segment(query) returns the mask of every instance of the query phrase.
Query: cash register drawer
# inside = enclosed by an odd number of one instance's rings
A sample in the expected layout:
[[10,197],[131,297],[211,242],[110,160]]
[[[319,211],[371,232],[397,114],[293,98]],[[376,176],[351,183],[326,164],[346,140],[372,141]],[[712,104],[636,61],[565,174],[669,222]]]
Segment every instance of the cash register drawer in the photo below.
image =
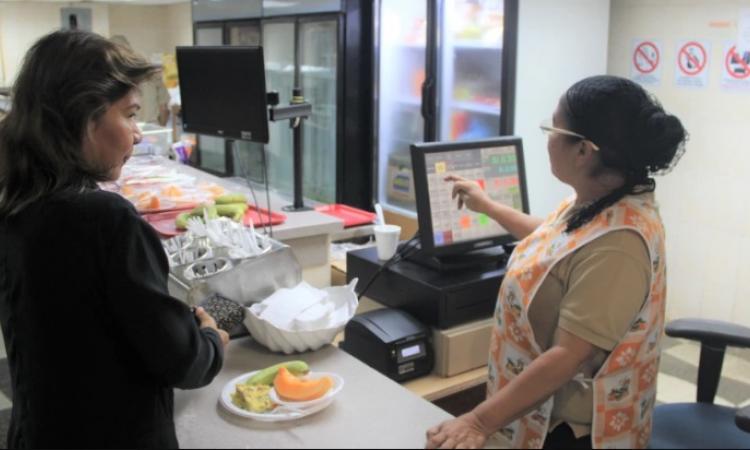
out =
[[[439,273],[408,261],[402,261],[381,273],[364,295],[386,306],[403,309],[425,324],[440,328],[448,328],[468,322],[490,317],[495,309],[500,284],[505,272],[504,268],[480,271],[452,273]],[[359,289],[366,285],[383,263],[377,259],[375,248],[361,249],[347,253],[347,279],[360,278]]]
[[[487,282],[470,286],[464,289],[444,293],[445,298],[443,302],[443,308],[442,315],[445,316],[446,327],[457,325],[470,321],[491,316],[494,311],[500,285],[499,282]],[[454,316],[453,320],[448,316]]]

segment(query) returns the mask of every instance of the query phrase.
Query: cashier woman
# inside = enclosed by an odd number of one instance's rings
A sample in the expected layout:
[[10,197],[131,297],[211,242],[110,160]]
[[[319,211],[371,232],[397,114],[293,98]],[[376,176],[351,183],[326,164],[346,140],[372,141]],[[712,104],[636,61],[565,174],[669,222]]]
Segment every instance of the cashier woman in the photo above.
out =
[[538,219],[492,201],[477,183],[449,175],[459,205],[489,215],[521,241],[512,256],[499,293],[490,348],[488,398],[470,412],[426,431],[428,448],[481,448],[491,434],[498,432],[518,448],[645,448],[649,441],[665,305],[665,267],[664,230],[654,198],[655,181],[650,176],[671,170],[683,152],[687,134],[678,118],[666,113],[654,98],[632,81],[612,76],[596,76],[577,82],[562,96],[551,120],[540,127],[548,136],[548,149],[552,173],[576,192],[545,219]]
[[138,85],[159,70],[121,46],[97,35],[80,31],[58,31],[41,38],[28,52],[12,92],[12,107],[0,124],[0,320],[8,354],[13,393],[8,448],[178,447],[173,419],[173,388],[192,389],[209,384],[222,366],[224,346],[229,338],[201,308],[193,314],[185,304],[169,296],[167,289],[168,264],[158,238],[124,198],[97,189],[96,181],[115,180],[141,136],[134,119],[140,103]]

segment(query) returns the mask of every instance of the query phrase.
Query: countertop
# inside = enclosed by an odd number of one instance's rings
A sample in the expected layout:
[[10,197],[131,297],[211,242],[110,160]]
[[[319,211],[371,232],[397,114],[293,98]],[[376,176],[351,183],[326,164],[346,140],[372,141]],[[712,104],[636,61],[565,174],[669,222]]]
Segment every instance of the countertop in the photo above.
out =
[[[190,391],[175,390],[175,420],[180,447],[189,448],[425,448],[425,430],[453,417],[444,411],[367,366],[343,351],[330,345],[315,352],[288,356],[270,352],[249,338],[230,341],[226,351],[224,367],[212,384],[202,389]],[[244,373],[264,368],[277,363],[300,358],[309,363],[313,371],[329,371],[341,375],[345,382],[343,389],[326,409],[307,417],[289,422],[263,423],[239,417],[228,412],[217,402],[225,383]]]

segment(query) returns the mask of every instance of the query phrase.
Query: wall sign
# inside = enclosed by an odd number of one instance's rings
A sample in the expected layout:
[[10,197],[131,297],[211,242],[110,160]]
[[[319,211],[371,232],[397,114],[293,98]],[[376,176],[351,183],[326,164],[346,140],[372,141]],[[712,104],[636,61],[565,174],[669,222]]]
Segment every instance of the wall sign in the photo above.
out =
[[679,42],[677,46],[677,60],[675,76],[675,85],[683,87],[700,88],[704,88],[708,86],[708,62],[710,58],[710,43],[706,41],[691,40]]
[[662,55],[661,46],[659,42],[652,40],[635,40],[633,47],[631,73],[631,78],[635,81],[644,84],[655,85],[661,83],[661,61]]
[[740,51],[734,42],[726,42],[725,46],[722,71],[722,87],[726,89],[737,90],[750,91],[750,50]]

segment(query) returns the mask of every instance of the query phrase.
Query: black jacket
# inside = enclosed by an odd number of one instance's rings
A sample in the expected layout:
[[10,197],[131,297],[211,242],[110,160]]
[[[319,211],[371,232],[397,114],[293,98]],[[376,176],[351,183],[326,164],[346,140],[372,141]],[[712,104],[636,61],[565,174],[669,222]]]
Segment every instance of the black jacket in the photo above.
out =
[[221,341],[215,330],[199,329],[189,306],[169,296],[167,289],[168,263],[157,235],[126,200],[115,194],[97,190],[59,194],[33,205],[11,219],[0,219],[0,317],[12,376],[13,408],[8,440],[9,448],[46,447],[178,447],[173,420],[173,388],[192,389],[209,384],[221,368],[223,356]]

